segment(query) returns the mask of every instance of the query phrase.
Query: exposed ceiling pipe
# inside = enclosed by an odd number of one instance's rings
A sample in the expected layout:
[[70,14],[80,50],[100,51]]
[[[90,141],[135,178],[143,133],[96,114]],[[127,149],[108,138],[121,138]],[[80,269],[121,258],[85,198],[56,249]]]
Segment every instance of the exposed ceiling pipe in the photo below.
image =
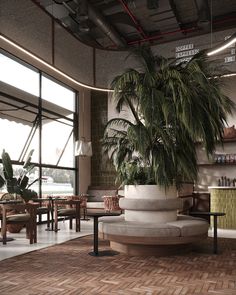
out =
[[122,5],[124,9],[130,17],[132,20],[134,24],[136,29],[142,37],[142,38],[146,38],[148,37],[141,26],[140,25],[138,21],[131,11],[128,6],[124,1],[125,0],[118,0]]
[[[94,9],[94,8],[88,1],[84,0],[82,1],[87,2],[88,16],[89,19],[95,24],[107,35],[110,40],[114,42],[117,47],[123,48],[127,46],[127,45],[123,38],[121,38],[119,34],[117,32],[112,25],[109,24],[101,13]],[[68,11],[72,14],[76,15],[76,11],[73,9],[71,7],[66,1],[62,1],[60,4],[67,8]],[[74,3],[79,7],[81,3],[80,0],[73,0]],[[58,1],[57,4],[59,4]]]
[[[123,40],[114,28],[113,26],[108,23],[102,14],[98,11],[87,1],[88,14],[88,18],[95,24],[107,35],[109,39],[115,43],[118,47],[123,48],[127,46],[126,42]],[[80,1],[80,0],[74,0],[74,1],[78,6]]]
[[[146,38],[136,40],[128,42],[128,45],[133,45],[152,41],[157,40],[162,38],[162,36],[169,35],[174,35],[181,32],[182,33],[186,34],[187,33],[196,31],[200,30],[200,28],[196,26],[197,27],[194,27],[186,29],[181,29],[172,31],[162,32],[156,35],[151,36]],[[219,25],[219,24],[231,21],[236,20],[236,17],[230,17],[228,18],[220,19],[213,22],[214,25]]]
[[210,15],[210,10],[208,5],[208,1],[202,0],[195,0],[198,11],[198,25],[206,25],[210,23],[211,16]]
[[128,45],[133,45],[142,43],[147,42],[148,42],[163,38],[162,37],[162,36],[167,35],[174,35],[181,32],[182,33],[186,33],[199,30],[198,28],[194,27],[195,28],[184,29],[180,29],[172,31],[162,32],[156,35],[149,37],[138,40],[136,40],[128,42]]
[[127,45],[123,38],[121,38],[121,37],[114,28],[113,26],[108,23],[103,15],[98,11],[88,2],[88,15],[89,19],[101,29],[117,46],[123,48],[127,46]]

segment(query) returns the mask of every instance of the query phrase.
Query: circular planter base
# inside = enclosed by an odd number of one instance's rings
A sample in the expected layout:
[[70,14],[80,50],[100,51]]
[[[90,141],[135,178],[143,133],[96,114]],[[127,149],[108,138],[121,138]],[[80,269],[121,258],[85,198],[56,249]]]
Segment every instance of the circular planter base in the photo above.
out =
[[147,245],[127,244],[110,241],[110,245],[112,249],[121,253],[126,254],[130,256],[154,256],[158,257],[162,256],[177,255],[185,253],[191,251],[192,248],[190,244],[172,245]]

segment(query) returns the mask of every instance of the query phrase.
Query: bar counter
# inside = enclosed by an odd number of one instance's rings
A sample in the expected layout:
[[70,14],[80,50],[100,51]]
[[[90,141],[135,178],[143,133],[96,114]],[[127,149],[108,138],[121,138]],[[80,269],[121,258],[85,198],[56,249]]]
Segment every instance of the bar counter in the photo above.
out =
[[213,186],[209,187],[208,187],[210,194],[210,204],[211,212],[222,212],[226,213],[226,215],[220,218],[219,217],[218,226],[219,228],[228,229],[236,229],[236,187],[232,187],[226,186],[222,187]]

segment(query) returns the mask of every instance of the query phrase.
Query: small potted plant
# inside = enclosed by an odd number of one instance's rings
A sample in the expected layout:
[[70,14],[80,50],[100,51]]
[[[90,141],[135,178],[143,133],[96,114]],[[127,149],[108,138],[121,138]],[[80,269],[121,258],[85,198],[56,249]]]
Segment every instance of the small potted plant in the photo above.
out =
[[[19,175],[20,176],[14,176],[11,158],[7,152],[3,149],[2,156],[3,171],[3,175],[4,176],[0,175],[0,189],[5,185],[7,189],[8,193],[4,194],[1,199],[21,199],[25,202],[29,201],[36,197],[38,193],[28,188],[39,179],[34,180],[33,182],[29,184],[29,179],[27,175],[35,167],[31,163],[31,158],[34,150],[30,151]],[[8,232],[18,232],[22,229],[22,225],[13,224],[8,226]],[[18,212],[8,212],[8,214],[16,213]]]

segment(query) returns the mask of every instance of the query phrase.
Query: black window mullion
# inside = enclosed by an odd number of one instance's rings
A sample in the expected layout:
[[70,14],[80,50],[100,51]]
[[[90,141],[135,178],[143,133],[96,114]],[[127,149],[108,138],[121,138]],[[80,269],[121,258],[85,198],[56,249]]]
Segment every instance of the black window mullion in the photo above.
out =
[[41,167],[42,161],[42,73],[40,70],[39,77],[39,96],[38,107],[39,125],[39,161],[39,196],[41,199],[42,195],[42,165]]

